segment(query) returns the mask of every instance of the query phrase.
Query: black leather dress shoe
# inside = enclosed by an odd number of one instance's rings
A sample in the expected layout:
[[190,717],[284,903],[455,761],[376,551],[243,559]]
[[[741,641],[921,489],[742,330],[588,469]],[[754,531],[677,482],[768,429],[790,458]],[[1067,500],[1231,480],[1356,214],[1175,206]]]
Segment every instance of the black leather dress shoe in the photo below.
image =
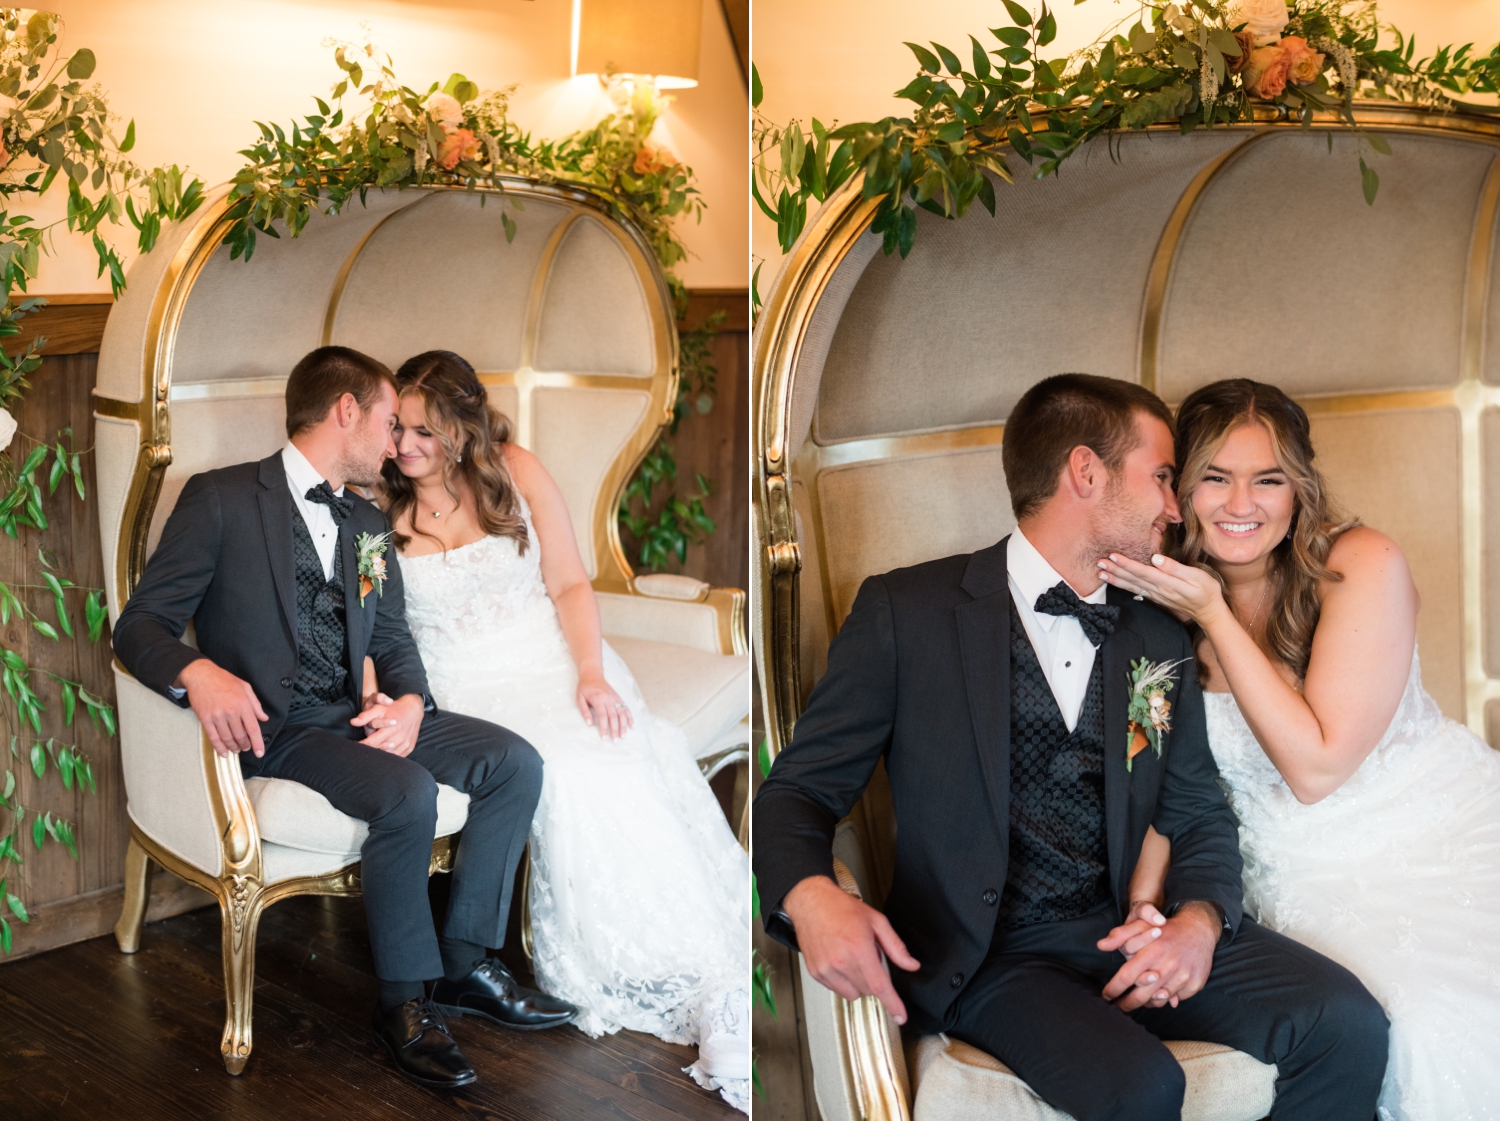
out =
[[376,1037],[390,1050],[398,1070],[409,1079],[435,1089],[454,1089],[472,1084],[478,1077],[449,1034],[443,1016],[429,999],[415,998],[385,1012],[377,1010],[375,1020]]
[[521,1030],[539,1030],[567,1024],[578,1014],[579,1009],[572,1004],[520,985],[502,963],[492,958],[486,958],[465,979],[455,982],[439,979],[430,998],[443,1012],[453,1016],[478,1015],[510,1028]]

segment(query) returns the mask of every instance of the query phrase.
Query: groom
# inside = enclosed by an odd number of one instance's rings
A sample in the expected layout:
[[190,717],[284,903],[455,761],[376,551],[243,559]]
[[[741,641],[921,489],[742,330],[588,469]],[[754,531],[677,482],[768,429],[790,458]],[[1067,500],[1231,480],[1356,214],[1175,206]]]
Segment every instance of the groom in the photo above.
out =
[[[384,514],[345,485],[373,486],[393,445],[397,396],[394,377],[384,365],[345,347],[323,347],[302,358],[286,384],[287,447],[264,460],[198,474],[188,480],[141,582],[114,627],[114,651],[135,677],[195,712],[218,753],[237,752],[245,775],[291,779],[322,793],[338,810],[368,823],[360,875],[379,990],[375,1029],[404,1076],[444,1090],[474,1083],[476,1075],[449,1035],[439,1008],[529,1030],[560,1025],[574,1018],[574,1006],[518,985],[486,947],[503,945],[513,880],[542,787],[542,761],[533,747],[505,728],[435,708],[405,616],[402,578],[394,551],[359,541],[389,530]],[[440,782],[470,795],[442,937],[434,929],[426,889]],[[361,704],[362,670],[368,654],[384,691]],[[197,648],[180,641],[188,622],[195,625]],[[423,983],[437,977],[430,1001]]]
[[[1112,551],[1148,562],[1177,511],[1171,415],[1152,393],[1123,381],[1073,374],[1047,378],[1025,393],[1007,421],[1002,459],[1018,530],[991,548],[869,578],[829,651],[827,668],[754,806],[754,861],[769,933],[801,951],[814,978],[848,999],[873,993],[916,1034],[947,1032],[1004,1061],[1046,1101],[1079,1121],[1170,1121],[1181,1116],[1185,1076],[1161,1040],[1196,1039],[1229,1045],[1277,1067],[1276,1121],[1371,1121],[1387,1058],[1387,1022],[1379,1005],[1347,970],[1243,916],[1237,826],[1217,782],[1188,635],[1171,616],[1102,584],[1095,563]],[[895,873],[883,915],[841,891],[832,878],[831,838],[883,758],[897,818]],[[1175,662],[1173,702],[1159,755],[1127,729],[1133,671]],[[1148,824],[1172,842],[1165,907],[1132,906],[1128,888]]]

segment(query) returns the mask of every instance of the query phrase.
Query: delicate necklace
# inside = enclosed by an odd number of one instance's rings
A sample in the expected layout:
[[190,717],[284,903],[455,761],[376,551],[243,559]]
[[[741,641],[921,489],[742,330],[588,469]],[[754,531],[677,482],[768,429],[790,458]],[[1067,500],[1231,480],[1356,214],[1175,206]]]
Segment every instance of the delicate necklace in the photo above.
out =
[[1247,633],[1252,632],[1255,624],[1263,607],[1268,595],[1271,581],[1268,576],[1262,595],[1255,611],[1249,623],[1245,628]]

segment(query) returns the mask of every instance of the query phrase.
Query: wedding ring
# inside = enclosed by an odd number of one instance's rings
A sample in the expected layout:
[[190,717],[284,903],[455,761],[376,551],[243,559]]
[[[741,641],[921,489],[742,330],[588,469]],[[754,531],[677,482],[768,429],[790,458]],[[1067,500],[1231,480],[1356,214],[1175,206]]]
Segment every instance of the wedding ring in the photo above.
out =
[[622,709],[628,707],[623,703],[618,703],[612,707],[617,710]]

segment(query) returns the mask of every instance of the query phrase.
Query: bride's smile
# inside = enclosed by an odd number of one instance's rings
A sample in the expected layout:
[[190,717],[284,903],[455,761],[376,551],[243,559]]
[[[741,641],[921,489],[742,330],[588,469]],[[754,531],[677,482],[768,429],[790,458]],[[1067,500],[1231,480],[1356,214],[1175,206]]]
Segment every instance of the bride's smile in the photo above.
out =
[[1218,562],[1229,566],[1251,564],[1263,559],[1285,537],[1292,524],[1295,499],[1294,490],[1276,458],[1270,434],[1264,425],[1252,423],[1238,426],[1226,438],[1188,499],[1203,533],[1203,547]]

